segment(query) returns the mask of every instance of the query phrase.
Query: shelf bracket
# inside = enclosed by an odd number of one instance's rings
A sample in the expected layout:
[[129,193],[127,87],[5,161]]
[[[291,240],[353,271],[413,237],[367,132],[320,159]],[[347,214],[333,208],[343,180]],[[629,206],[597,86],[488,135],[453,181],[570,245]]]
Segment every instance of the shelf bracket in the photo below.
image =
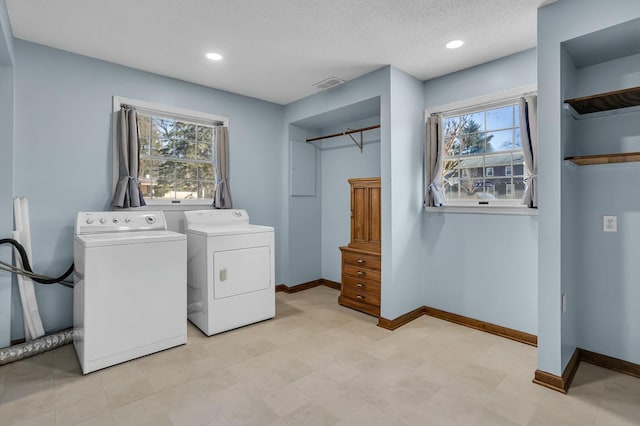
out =
[[353,137],[351,133],[347,133],[353,129],[347,129],[347,130],[344,134],[349,136],[352,140],[359,148],[361,153],[363,153],[363,131],[361,131],[359,132],[360,138],[359,137],[360,141],[359,142]]

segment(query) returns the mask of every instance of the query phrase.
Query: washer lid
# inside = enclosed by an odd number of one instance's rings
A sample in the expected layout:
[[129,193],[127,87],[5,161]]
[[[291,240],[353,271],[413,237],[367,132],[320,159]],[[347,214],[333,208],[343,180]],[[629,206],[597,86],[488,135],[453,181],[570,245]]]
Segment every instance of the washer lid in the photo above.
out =
[[186,229],[187,234],[193,234],[207,236],[236,235],[241,234],[263,233],[274,232],[273,227],[259,225],[247,224],[248,225],[234,226],[208,226],[204,225],[196,226],[191,226]]
[[119,232],[95,234],[90,234],[76,235],[75,239],[85,247],[114,246],[119,245],[163,242],[185,240],[186,235],[171,231],[134,231],[132,232]]

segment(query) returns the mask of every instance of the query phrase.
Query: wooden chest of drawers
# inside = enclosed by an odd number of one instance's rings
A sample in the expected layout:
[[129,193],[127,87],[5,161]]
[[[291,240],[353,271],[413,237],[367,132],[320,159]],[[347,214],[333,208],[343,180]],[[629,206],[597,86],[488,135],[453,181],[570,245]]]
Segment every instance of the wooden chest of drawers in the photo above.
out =
[[380,253],[373,252],[347,247],[340,247],[342,254],[342,277],[341,294],[339,298],[339,304],[350,307],[375,316],[380,316],[380,308],[381,258]]

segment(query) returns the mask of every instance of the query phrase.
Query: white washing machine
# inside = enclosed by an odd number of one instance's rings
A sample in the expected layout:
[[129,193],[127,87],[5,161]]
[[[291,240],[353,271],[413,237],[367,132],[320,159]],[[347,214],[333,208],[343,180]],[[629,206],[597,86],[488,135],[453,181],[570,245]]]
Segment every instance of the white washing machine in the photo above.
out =
[[208,336],[275,317],[274,228],[250,224],[247,212],[243,210],[213,210],[185,211],[188,254],[188,319]]
[[74,345],[84,374],[162,350],[187,343],[186,300],[186,235],[167,231],[165,219],[161,211],[122,211],[118,212],[78,212],[75,227],[74,250],[75,277],[73,309],[74,319]]

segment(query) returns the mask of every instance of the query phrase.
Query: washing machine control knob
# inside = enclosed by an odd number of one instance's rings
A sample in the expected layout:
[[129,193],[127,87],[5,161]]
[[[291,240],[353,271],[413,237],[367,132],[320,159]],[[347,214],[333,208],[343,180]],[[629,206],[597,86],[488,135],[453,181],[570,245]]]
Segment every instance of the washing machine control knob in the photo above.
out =
[[115,224],[119,223],[119,219],[117,218],[113,218],[112,220],[114,224]]
[[106,219],[105,218],[101,218],[100,217],[99,222],[102,224],[106,223]]
[[150,215],[145,217],[145,221],[149,224],[151,224],[155,223],[156,219],[155,216]]
[[129,223],[131,222],[131,218],[127,217],[124,219],[125,223]]
[[94,221],[94,219],[92,218],[87,218],[86,221],[87,224],[92,224]]

